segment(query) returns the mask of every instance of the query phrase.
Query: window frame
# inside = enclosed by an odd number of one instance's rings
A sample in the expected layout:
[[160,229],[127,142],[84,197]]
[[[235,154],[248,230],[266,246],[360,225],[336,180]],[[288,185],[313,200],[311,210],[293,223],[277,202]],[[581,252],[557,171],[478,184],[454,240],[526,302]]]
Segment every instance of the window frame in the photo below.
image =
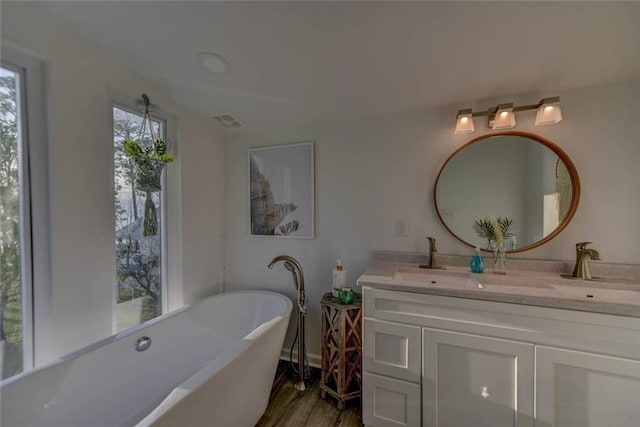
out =
[[50,361],[51,357],[51,312],[50,307],[51,285],[50,224],[49,201],[49,165],[45,107],[46,103],[43,60],[8,42],[2,41],[2,57],[0,61],[2,67],[19,75],[18,101],[20,142],[19,153],[20,158],[19,175],[20,198],[21,280],[22,304],[23,374]]
[[[160,227],[161,253],[161,289],[162,315],[169,313],[171,305],[170,300],[168,256],[169,247],[168,240],[168,214],[167,167],[162,171],[161,182],[162,188],[160,195],[161,222]],[[110,173],[111,191],[115,188],[115,167],[114,163],[115,155],[115,151],[113,151],[113,135],[114,117],[113,113],[114,107],[129,113],[139,115],[142,119],[144,112],[138,100],[114,96],[112,100],[110,112],[111,120],[110,124],[112,149]],[[156,110],[149,113],[151,120],[161,123],[161,136],[166,142],[168,137],[171,119],[171,115]],[[112,297],[113,310],[112,323],[112,333],[118,333],[116,313],[118,293],[117,292],[117,286],[114,286]],[[114,211],[113,216],[114,231],[116,219]],[[117,284],[117,280],[114,276],[114,285]]]

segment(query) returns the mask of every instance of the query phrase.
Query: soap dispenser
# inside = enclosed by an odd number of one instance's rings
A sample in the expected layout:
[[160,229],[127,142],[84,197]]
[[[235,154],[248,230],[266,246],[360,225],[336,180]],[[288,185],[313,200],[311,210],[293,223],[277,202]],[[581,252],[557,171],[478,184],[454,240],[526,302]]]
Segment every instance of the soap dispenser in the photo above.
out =
[[337,259],[335,269],[333,270],[332,277],[332,294],[335,298],[339,298],[339,294],[341,290],[346,284],[346,272],[343,268],[342,261]]
[[475,249],[475,253],[471,259],[470,266],[470,270],[474,273],[483,273],[484,271],[484,261],[482,255],[481,257],[481,252],[480,247],[477,246]]

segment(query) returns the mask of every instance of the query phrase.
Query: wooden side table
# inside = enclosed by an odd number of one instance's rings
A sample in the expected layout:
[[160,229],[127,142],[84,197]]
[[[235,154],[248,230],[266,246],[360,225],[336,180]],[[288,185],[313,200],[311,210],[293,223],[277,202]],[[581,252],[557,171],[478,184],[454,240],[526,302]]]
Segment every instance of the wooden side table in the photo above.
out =
[[338,401],[337,408],[343,410],[347,401],[361,396],[362,388],[362,375],[361,371],[362,359],[362,295],[356,293],[354,301],[350,304],[343,304],[329,293],[326,293],[321,300],[322,314],[322,349],[321,398],[326,399],[327,393]]

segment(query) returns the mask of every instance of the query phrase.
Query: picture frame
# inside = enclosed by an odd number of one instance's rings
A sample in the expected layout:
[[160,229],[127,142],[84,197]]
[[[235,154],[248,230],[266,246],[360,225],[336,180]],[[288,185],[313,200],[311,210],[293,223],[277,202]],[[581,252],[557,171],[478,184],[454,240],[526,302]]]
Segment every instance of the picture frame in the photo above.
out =
[[249,188],[249,228],[251,236],[308,239],[315,239],[314,172],[314,151],[315,145],[313,141],[252,148],[248,149]]

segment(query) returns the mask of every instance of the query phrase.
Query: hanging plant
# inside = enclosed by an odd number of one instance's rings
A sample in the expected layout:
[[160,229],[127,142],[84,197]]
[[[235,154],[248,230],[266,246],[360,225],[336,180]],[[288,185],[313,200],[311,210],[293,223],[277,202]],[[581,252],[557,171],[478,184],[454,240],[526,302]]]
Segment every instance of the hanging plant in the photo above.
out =
[[[128,139],[123,142],[124,153],[133,160],[135,166],[134,171],[134,189],[145,192],[146,199],[145,203],[143,227],[143,236],[155,236],[158,231],[158,224],[156,208],[152,198],[152,193],[161,191],[161,177],[163,168],[166,164],[174,161],[175,157],[167,153],[167,146],[165,142],[154,134],[152,122],[149,113],[149,99],[147,94],[142,95],[145,107],[142,125],[137,141]],[[147,123],[151,142],[145,143],[145,131]]]
[[174,161],[174,156],[166,153],[166,145],[164,141],[160,139],[155,139],[152,147],[148,146],[144,148],[137,142],[130,140],[123,141],[125,154],[133,159],[135,166],[135,188],[142,191],[157,192],[161,190],[161,174],[165,164]]

